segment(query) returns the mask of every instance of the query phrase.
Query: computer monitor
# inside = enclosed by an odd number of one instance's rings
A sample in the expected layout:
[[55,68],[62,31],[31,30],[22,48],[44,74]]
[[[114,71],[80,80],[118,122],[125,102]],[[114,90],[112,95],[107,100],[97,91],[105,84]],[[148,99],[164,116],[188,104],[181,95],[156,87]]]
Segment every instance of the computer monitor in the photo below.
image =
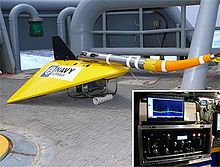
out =
[[148,121],[184,121],[184,98],[175,98],[157,97],[148,97],[148,101],[147,112]]
[[213,135],[216,136],[214,135],[219,136],[220,136],[220,111],[215,111],[213,114],[213,129],[212,127],[213,131]]
[[201,100],[201,106],[206,106],[207,104],[207,100]]

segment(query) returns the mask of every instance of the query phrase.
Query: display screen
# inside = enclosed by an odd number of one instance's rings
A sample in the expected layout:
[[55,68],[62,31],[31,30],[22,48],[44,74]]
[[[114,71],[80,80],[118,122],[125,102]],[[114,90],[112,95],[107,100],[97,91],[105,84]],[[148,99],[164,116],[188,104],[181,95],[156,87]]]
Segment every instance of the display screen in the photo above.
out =
[[184,116],[184,99],[178,99],[172,98],[174,99],[166,98],[162,98],[148,97],[148,118],[154,118],[152,119],[159,118],[183,118]]
[[201,100],[201,104],[202,106],[206,106],[207,104],[207,100]]
[[185,136],[177,136],[177,140],[187,140],[187,135],[183,135]]
[[217,116],[217,131],[219,131],[220,133],[220,113],[218,113]]

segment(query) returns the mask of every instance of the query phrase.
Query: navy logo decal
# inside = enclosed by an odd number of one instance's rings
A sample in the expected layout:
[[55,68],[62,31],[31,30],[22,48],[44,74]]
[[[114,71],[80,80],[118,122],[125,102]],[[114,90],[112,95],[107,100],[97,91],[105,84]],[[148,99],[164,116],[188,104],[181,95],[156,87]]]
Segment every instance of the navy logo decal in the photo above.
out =
[[40,76],[40,77],[44,77],[60,79],[62,80],[73,81],[78,74],[82,69],[81,67],[64,66],[59,66],[51,65],[53,66],[49,66]]

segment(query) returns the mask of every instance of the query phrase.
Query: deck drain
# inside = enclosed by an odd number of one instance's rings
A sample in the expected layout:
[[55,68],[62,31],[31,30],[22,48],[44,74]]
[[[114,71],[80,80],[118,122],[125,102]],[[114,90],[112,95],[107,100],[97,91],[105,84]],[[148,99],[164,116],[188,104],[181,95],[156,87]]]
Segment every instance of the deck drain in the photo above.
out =
[[50,161],[52,160],[53,154],[53,147],[50,141],[45,138],[46,137],[41,136],[38,134],[34,134],[24,130],[16,129],[7,129],[9,130],[0,131],[0,166],[48,166]]

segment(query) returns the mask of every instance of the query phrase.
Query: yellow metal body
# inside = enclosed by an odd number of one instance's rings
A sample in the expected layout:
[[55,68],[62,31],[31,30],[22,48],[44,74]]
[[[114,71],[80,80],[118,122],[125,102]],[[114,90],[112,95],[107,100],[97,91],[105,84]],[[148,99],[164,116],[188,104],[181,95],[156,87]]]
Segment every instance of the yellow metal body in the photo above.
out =
[[66,61],[62,60],[57,60],[47,64],[43,67],[36,73],[13,95],[8,99],[7,103],[11,103],[39,96],[48,94],[54,92],[76,86],[88,83],[94,81],[102,79],[111,79],[116,78],[125,74],[129,71],[129,68],[122,66],[116,66],[118,65],[111,66],[105,63],[97,62],[90,62],[83,60],[70,60]]
[[5,136],[1,135],[0,136],[0,161],[7,155],[10,147],[10,144],[8,140]]

